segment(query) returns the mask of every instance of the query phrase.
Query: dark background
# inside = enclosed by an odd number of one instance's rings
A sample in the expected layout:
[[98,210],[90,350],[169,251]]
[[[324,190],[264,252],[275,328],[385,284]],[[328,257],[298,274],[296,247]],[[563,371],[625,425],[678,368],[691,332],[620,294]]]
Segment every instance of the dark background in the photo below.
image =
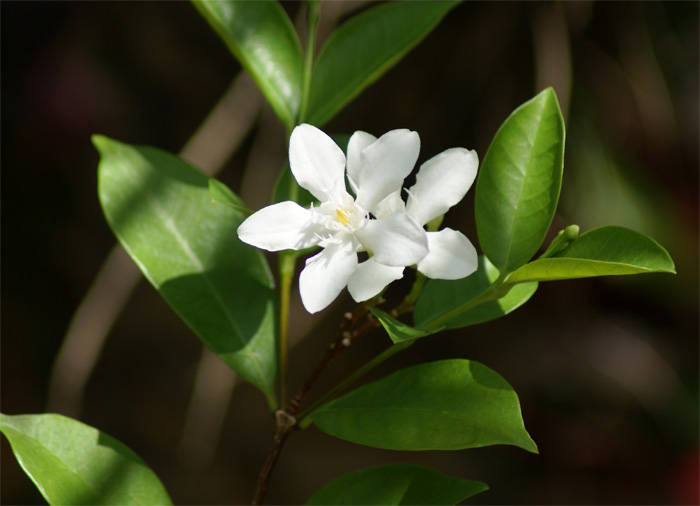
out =
[[[574,222],[584,231],[602,225],[623,225],[649,235],[668,248],[679,273],[545,283],[526,306],[501,320],[428,338],[388,363],[369,379],[414,363],[456,357],[478,360],[504,375],[520,396],[526,426],[539,446],[540,456],[504,446],[454,452],[392,452],[352,445],[310,429],[290,437],[273,479],[268,503],[301,503],[333,477],[366,466],[399,461],[435,467],[448,475],[483,480],[492,488],[468,502],[488,504],[698,504],[698,2],[471,3],[459,5],[423,43],[333,119],[324,130],[340,134],[362,129],[377,135],[400,127],[418,130],[422,141],[420,162],[454,145],[475,148],[482,159],[497,128],[510,112],[545,86],[555,85],[567,119],[566,171],[554,231]],[[88,140],[92,132],[178,152],[241,69],[225,47],[188,2],[6,2],[1,3],[2,71],[2,412],[9,414],[46,412],[50,371],[71,318],[115,240],[99,209],[96,191],[97,154]],[[248,385],[236,386],[213,458],[194,465],[177,452],[202,346],[149,285],[141,281],[110,334],[88,383],[78,418],[126,443],[153,467],[178,505],[248,503],[274,427],[261,395]],[[267,111],[262,113],[219,177],[246,196],[242,184],[269,186],[272,180],[255,163],[265,141],[278,145],[265,163],[280,166],[284,157],[284,133]],[[301,384],[352,303],[345,295],[330,310],[312,317],[294,313],[292,339],[310,327],[313,334],[291,351],[291,389]],[[2,438],[2,503],[35,504],[44,501],[17,464]],[[387,338],[377,331],[336,362],[324,381],[343,377],[387,344]],[[448,214],[447,223],[476,241],[472,192]],[[295,20],[301,5],[289,1],[284,6]],[[251,196],[252,208],[265,204]]]

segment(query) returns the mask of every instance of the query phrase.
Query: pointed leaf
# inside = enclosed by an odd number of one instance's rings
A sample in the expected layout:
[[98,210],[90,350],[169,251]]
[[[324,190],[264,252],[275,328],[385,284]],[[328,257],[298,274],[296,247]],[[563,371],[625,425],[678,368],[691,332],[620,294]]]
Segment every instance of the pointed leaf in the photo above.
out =
[[437,332],[442,329],[439,329],[428,331],[416,329],[392,317],[385,312],[374,307],[369,309],[372,313],[379,321],[385,329],[391,340],[395,343],[414,340]]
[[378,448],[398,450],[453,450],[480,447],[496,444],[511,444],[536,453],[538,448],[525,430],[516,393],[508,383],[497,373],[477,362],[456,359],[424,364],[401,370],[373,383],[361,387],[325,405],[310,415],[320,430],[342,439]]
[[126,446],[96,429],[69,418],[54,414],[9,416],[0,414],[0,431],[6,436],[19,463],[49,504],[74,505],[139,505],[172,504],[170,499],[161,482],[145,462]]
[[227,205],[246,216],[251,215],[253,212],[247,208],[240,198],[224,184],[215,179],[209,179],[209,190],[212,201],[221,204]]
[[563,168],[564,142],[564,123],[554,90],[548,88],[515,110],[504,123],[496,134],[488,150],[479,173],[475,197],[477,230],[482,250],[489,259],[502,273],[507,274],[525,264],[539,249],[551,224],[559,197]]
[[[480,256],[477,272],[465,278],[453,281],[441,280],[429,280],[417,302],[414,312],[414,323],[416,327],[422,328],[431,327],[433,323],[442,319],[461,305],[478,296],[496,281],[499,276],[499,272],[484,256]],[[505,315],[513,311],[529,300],[538,287],[537,283],[524,283],[515,286],[504,296],[496,300],[489,301],[467,310],[440,324],[447,328],[458,328],[485,322]]]
[[224,41],[241,64],[252,76],[282,122],[290,129],[294,126],[301,97],[302,71],[302,54],[300,42],[293,26],[284,10],[277,1],[271,0],[248,1],[244,0],[194,0],[193,4]]
[[622,275],[653,272],[675,273],[675,266],[667,251],[652,239],[636,232],[622,227],[608,226],[589,231],[571,242],[567,247],[548,258],[541,258],[525,265],[513,272],[507,279],[507,283],[516,283],[557,280],[612,275]]
[[327,122],[358,94],[400,60],[406,53],[423,39],[458,2],[433,0],[429,2],[400,1],[387,3],[370,9],[353,17],[333,32],[320,52],[314,70],[311,85],[307,122],[319,126]]
[[236,231],[244,216],[232,208],[211,202],[207,176],[174,155],[153,148],[131,146],[100,136],[94,136],[93,141],[101,155],[99,170],[99,196],[107,220],[120,242],[151,283],[207,346],[240,375],[264,392],[270,405],[274,406],[274,382],[276,370],[274,296],[272,275],[260,251],[239,241]]
[[483,482],[448,477],[431,468],[405,464],[394,464],[361,469],[347,474],[335,479],[326,485],[307,501],[308,505],[454,505],[469,497],[489,489]]

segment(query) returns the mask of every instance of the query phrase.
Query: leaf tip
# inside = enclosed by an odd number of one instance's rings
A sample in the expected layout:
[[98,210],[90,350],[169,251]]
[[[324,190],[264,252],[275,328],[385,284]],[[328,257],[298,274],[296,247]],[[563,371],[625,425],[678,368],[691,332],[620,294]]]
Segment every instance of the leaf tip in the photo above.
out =
[[108,151],[110,144],[114,142],[113,140],[103,135],[99,134],[93,134],[91,137],[91,141],[93,145],[102,156]]

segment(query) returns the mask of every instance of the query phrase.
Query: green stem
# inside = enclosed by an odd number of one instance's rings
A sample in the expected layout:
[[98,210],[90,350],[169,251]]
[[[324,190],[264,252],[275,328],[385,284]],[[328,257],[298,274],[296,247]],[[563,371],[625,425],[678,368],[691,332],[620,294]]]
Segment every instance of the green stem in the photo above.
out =
[[392,346],[358,369],[328,392],[299,414],[298,419],[298,426],[303,429],[311,423],[310,416],[313,412],[337,394],[341,392],[364,375],[394,355],[412,345],[416,341],[405,341]]
[[286,252],[280,255],[279,260],[280,284],[280,324],[278,356],[279,362],[280,394],[283,411],[287,408],[288,393],[287,388],[288,354],[288,328],[289,316],[290,294],[295,267],[295,263],[296,255]]
[[308,4],[307,31],[307,40],[303,71],[302,96],[297,124],[303,123],[306,119],[308,108],[311,81],[313,72],[314,52],[317,28],[320,17],[320,0],[309,0]]

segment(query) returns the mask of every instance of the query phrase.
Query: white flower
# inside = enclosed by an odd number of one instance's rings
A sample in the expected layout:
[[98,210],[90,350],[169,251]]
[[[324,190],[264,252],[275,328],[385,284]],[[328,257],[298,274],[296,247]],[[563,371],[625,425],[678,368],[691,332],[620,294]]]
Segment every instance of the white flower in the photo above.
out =
[[[405,205],[400,195],[400,189],[392,193],[377,205],[374,215],[380,220],[397,213],[406,213],[421,226],[444,214],[451,207],[460,202],[473,183],[477,174],[478,160],[476,152],[460,148],[450,148],[422,164],[416,177],[416,182],[407,192],[409,196]],[[435,232],[427,232],[429,254],[417,263],[417,270],[429,278],[453,280],[463,278],[476,271],[478,263],[478,255],[473,245],[462,233],[448,228]],[[379,293],[383,287],[376,291],[366,280],[387,277],[391,274],[395,275],[395,268],[390,271],[372,257],[358,266],[358,270],[348,284],[348,289],[357,301],[365,300]],[[350,174],[351,161],[357,158],[365,146],[371,145],[377,138],[363,132],[356,132],[350,139],[348,147],[348,173]],[[353,294],[362,294],[359,298]]]
[[[289,249],[300,250],[316,245],[323,247],[323,251],[308,259],[300,275],[300,291],[303,304],[311,314],[326,308],[348,284],[350,293],[357,301],[365,300],[380,292],[390,282],[402,277],[404,267],[417,264],[428,255],[428,236],[422,227],[403,210],[378,216],[380,202],[400,190],[403,180],[412,170],[419,153],[420,141],[417,133],[405,129],[390,131],[378,139],[361,132],[354,134],[353,150],[348,149],[347,171],[348,179],[356,196],[355,200],[346,190],[345,177],[346,159],[342,150],[323,132],[312,126],[304,124],[295,128],[290,139],[290,168],[299,185],[307,190],[321,202],[319,206],[306,209],[291,201],[282,202],[262,209],[245,220],[238,229],[239,238],[244,242],[269,251]],[[371,255],[372,265],[358,269],[357,252],[367,251]]]

